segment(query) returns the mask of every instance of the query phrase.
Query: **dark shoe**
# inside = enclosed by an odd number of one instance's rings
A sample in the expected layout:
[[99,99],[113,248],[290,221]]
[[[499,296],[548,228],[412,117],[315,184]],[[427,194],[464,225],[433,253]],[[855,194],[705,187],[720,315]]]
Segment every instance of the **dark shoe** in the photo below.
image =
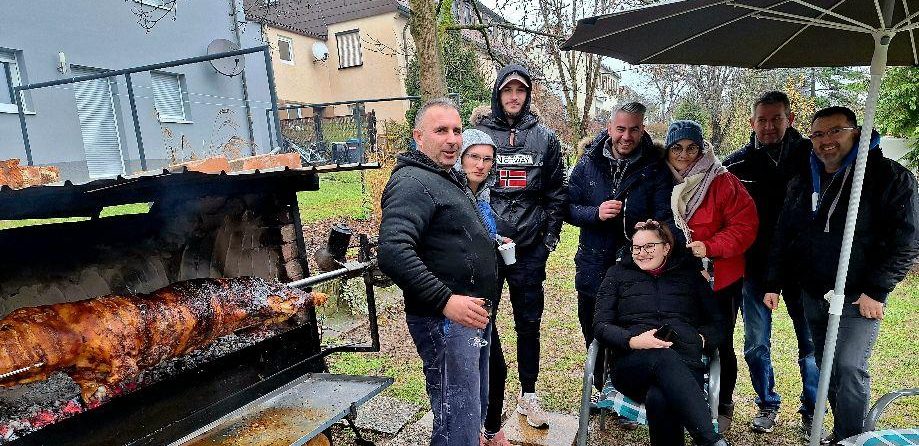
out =
[[760,409],[756,417],[754,417],[751,423],[751,430],[758,433],[771,433],[776,426],[778,418],[778,409]]
[[837,444],[837,440],[833,434],[829,434],[821,438],[820,444],[823,445],[830,445],[832,446]]
[[[799,426],[799,432],[804,440],[809,440],[813,422],[813,416],[811,415],[801,413],[801,423]],[[821,434],[821,442],[828,441],[829,433],[824,429],[822,429]],[[828,443],[820,443],[823,444],[830,444]]]
[[717,420],[718,424],[718,432],[722,434],[726,432],[730,429],[733,420],[734,404],[732,403],[728,403],[726,404],[719,404],[718,411],[718,416]]

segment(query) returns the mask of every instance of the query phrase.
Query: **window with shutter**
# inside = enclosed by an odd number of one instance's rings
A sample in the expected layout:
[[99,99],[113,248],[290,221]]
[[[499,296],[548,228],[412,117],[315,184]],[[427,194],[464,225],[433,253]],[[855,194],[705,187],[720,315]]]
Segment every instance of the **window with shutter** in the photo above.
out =
[[181,75],[159,72],[151,72],[154,101],[155,107],[158,113],[160,122],[186,122],[185,97],[182,88]]
[[[0,113],[19,113],[14,99],[10,94],[10,84],[14,87],[22,85],[21,77],[18,63],[14,53],[0,51],[0,62],[8,65],[10,69],[10,78],[8,79],[2,64],[0,64]],[[25,100],[25,96],[22,94],[23,102],[23,107],[29,112],[29,107]]]
[[278,46],[279,56],[280,60],[284,63],[294,65],[293,45],[293,41],[291,39],[284,37],[278,37]]
[[336,34],[336,38],[338,50],[339,62],[339,69],[353,67],[362,65],[362,58],[360,40],[359,30],[353,30]]

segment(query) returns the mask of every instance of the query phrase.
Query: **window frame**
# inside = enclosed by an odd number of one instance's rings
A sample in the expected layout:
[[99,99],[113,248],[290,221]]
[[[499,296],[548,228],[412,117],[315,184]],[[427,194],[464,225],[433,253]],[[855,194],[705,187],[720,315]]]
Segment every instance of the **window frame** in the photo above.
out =
[[[22,71],[20,67],[20,59],[17,55],[18,52],[14,51],[0,50],[0,61],[10,64],[10,73],[12,78],[7,81],[15,87],[23,85],[23,80]],[[15,97],[10,96],[10,103],[0,102],[0,113],[18,114],[18,108],[16,104]],[[24,91],[19,92],[25,114],[34,114],[29,105]],[[5,81],[0,87],[8,95],[9,84]],[[1,66],[0,70],[4,70]]]
[[[359,67],[363,66],[364,61],[359,28],[348,30],[335,33],[336,41],[336,47],[338,55],[339,66],[339,70]],[[341,38],[350,34],[355,34],[357,37],[357,47],[359,63],[352,65],[344,66],[343,64]]]
[[178,98],[180,102],[182,112],[182,116],[169,116],[165,115],[157,108],[158,121],[162,123],[180,123],[189,124],[193,123],[190,118],[189,113],[188,94],[186,88],[185,78],[184,74],[164,71],[155,70],[150,72],[151,78],[151,87],[153,94],[154,107],[156,108],[157,97],[156,91],[153,87],[154,79],[152,78],[156,75],[163,75],[175,78],[178,91]]
[[[289,65],[295,65],[295,57],[293,45],[293,39],[289,37],[278,35],[277,39],[278,43],[278,60],[282,63]],[[282,56],[281,47],[280,45],[282,41],[287,43],[288,49],[288,54],[291,60],[284,60]]]

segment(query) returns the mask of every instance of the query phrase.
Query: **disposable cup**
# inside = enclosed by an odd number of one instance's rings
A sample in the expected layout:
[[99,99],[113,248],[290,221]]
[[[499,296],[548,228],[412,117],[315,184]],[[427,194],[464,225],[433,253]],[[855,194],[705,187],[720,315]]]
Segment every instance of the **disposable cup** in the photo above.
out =
[[498,249],[501,256],[503,260],[505,265],[512,265],[516,263],[515,250],[515,246],[516,246],[514,242],[511,242],[500,245]]

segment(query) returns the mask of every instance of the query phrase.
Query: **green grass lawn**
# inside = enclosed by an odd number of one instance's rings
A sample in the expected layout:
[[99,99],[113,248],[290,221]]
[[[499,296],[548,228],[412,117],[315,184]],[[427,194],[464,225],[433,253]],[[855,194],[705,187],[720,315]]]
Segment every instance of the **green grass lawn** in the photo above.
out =
[[[85,217],[72,217],[70,218],[29,219],[19,220],[0,220],[0,230],[7,229],[30,226],[76,222],[89,220],[91,218]],[[100,213],[100,218],[114,217],[124,215],[141,214],[149,212],[152,203],[134,203],[122,205],[104,207]]]
[[315,191],[298,192],[298,201],[303,225],[335,217],[352,217],[358,219],[366,219],[370,211],[364,207],[364,203],[361,185],[361,174],[357,171],[328,173],[320,175],[320,189]]
[[[548,278],[545,284],[547,300],[542,329],[541,371],[537,387],[548,410],[576,414],[579,402],[585,350],[577,317],[573,258],[577,245],[578,228],[565,225],[558,250],[549,257]],[[735,392],[735,425],[728,438],[740,445],[801,444],[794,429],[800,419],[796,413],[801,386],[797,362],[797,349],[790,319],[783,305],[775,314],[773,340],[773,363],[776,373],[777,388],[784,401],[781,409],[779,426],[773,434],[763,436],[750,433],[746,426],[755,414],[754,396],[746,365],[743,360],[743,327],[740,319],[735,332],[735,350],[740,358],[738,383]],[[882,324],[880,337],[871,359],[872,401],[891,390],[917,386],[919,323],[914,315],[919,311],[919,277],[913,275],[901,284],[890,297],[886,317]],[[396,312],[384,330],[397,331],[400,327],[404,336],[400,346],[384,345],[382,354],[353,354],[336,356],[332,362],[332,371],[336,373],[356,372],[382,374],[395,378],[396,382],[385,393],[427,407],[420,361],[407,337],[403,319]],[[499,308],[498,325],[510,370],[506,395],[515,395],[518,391],[515,351],[516,342],[509,300],[506,293]],[[881,426],[919,426],[919,399],[897,401],[885,414]],[[591,439],[591,444],[615,445],[648,444],[645,428],[630,432],[614,430]],[[506,397],[506,407],[510,406],[511,397]]]

